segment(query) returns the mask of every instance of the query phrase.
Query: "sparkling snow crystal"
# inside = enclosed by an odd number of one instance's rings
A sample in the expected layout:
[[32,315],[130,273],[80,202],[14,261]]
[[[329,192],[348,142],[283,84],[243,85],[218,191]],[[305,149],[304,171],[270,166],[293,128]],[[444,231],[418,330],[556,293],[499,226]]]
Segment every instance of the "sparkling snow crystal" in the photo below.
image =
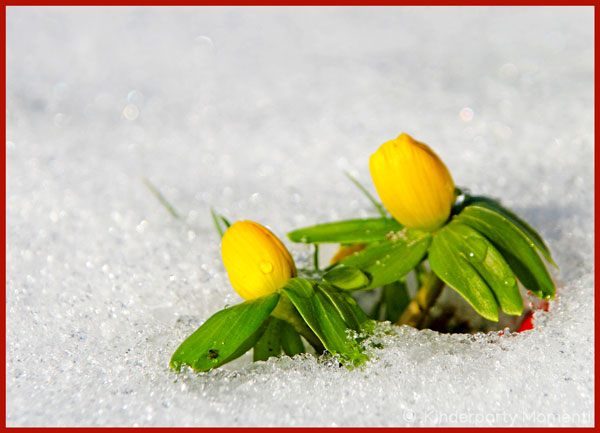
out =
[[[12,426],[283,426],[594,425],[593,131],[593,8],[403,7],[379,8],[108,8],[9,7],[7,11],[7,271],[6,280],[7,338],[7,425]],[[233,220],[250,219],[267,225],[282,238],[293,228],[346,218],[376,216],[370,204],[342,173],[346,169],[374,191],[368,170],[368,157],[379,145],[404,131],[431,146],[447,164],[457,185],[499,199],[531,223],[547,241],[561,270],[551,270],[559,294],[548,312],[535,313],[535,329],[524,333],[442,334],[383,324],[372,340],[382,345],[366,368],[350,371],[312,354],[252,364],[250,354],[210,373],[172,372],[168,360],[180,342],[218,309],[241,301],[229,283],[221,261],[218,236],[210,220],[209,206]],[[144,176],[160,189],[183,217],[175,220],[143,185]],[[311,248],[285,242],[299,264],[310,262]],[[446,288],[444,298],[471,314],[464,301]]]

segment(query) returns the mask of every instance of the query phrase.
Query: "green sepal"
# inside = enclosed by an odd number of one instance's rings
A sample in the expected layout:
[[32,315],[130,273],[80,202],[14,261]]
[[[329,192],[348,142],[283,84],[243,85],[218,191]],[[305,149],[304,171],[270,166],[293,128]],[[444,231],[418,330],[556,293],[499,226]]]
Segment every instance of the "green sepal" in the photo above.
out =
[[[285,322],[286,322],[314,348],[317,354],[322,353],[325,348],[319,338],[307,324],[285,292],[281,290],[281,297],[277,306],[270,315]],[[297,279],[304,280],[304,278],[298,277],[287,282]]]
[[410,297],[405,279],[404,278],[384,286],[382,290],[382,301],[385,311],[383,320],[391,321],[390,322],[395,324],[409,303],[410,301]]
[[[267,325],[265,320],[260,326],[251,336],[230,355],[225,359],[217,366],[224,365],[240,357],[253,348],[262,336],[265,330]],[[206,370],[196,370],[199,371],[208,371]],[[216,368],[215,366],[210,368]]]
[[294,278],[285,285],[282,290],[289,298],[304,320],[321,341],[325,347],[330,353],[339,355],[346,364],[357,365],[367,360],[367,356],[362,353],[362,349],[355,340],[348,338],[347,331],[348,326],[335,307],[320,290],[315,290],[316,282],[300,278]]
[[262,335],[253,347],[253,361],[265,361],[271,357],[279,357],[281,354],[281,326],[283,322],[273,316],[267,318],[266,322],[266,327]]
[[454,220],[448,225],[449,235],[455,237],[454,247],[470,264],[484,280],[494,294],[499,305],[504,313],[511,315],[521,315],[523,308],[523,301],[513,272],[500,253],[487,238],[471,227]]
[[317,283],[315,289],[323,294],[336,309],[348,327],[356,331],[359,331],[363,323],[369,320],[369,318],[359,306],[354,298],[349,294],[341,291],[329,286]]
[[366,243],[383,239],[388,234],[402,230],[403,226],[395,220],[391,218],[372,218],[370,219],[359,219],[342,221],[338,222],[321,224],[301,229],[295,230],[287,234],[288,238],[293,242],[310,243],[339,243],[343,244],[360,243]]
[[522,285],[536,296],[546,299],[554,299],[556,288],[542,260],[536,251],[540,250],[536,245],[535,240],[531,239],[526,233],[509,218],[495,209],[483,203],[468,206],[458,215],[453,219],[472,227],[489,239],[500,252]]
[[414,268],[424,257],[431,242],[432,237],[430,233],[405,229],[395,234],[393,238],[385,240],[370,246],[340,261],[338,265],[342,265],[359,269],[371,277],[370,284],[358,290],[367,290],[385,285],[398,280]]
[[471,264],[465,255],[458,246],[462,238],[459,233],[454,233],[453,229],[454,225],[450,223],[438,231],[435,236],[428,253],[429,262],[432,270],[438,277],[455,290],[483,317],[492,321],[498,321],[499,317],[496,299],[485,281]]
[[499,201],[483,196],[469,196],[467,199],[468,204],[475,204],[489,209],[495,211],[503,216],[511,222],[533,243],[536,248],[550,264],[559,269],[558,265],[556,264],[551,256],[550,250],[536,230],[531,227],[530,225],[508,209],[502,206]]
[[330,284],[341,289],[348,290],[356,290],[366,286],[370,283],[369,277],[364,273],[358,269],[352,267],[342,266],[337,266],[324,274],[322,278]]
[[299,333],[289,324],[281,320],[281,332],[280,336],[282,348],[286,355],[292,357],[298,354],[305,352],[305,347],[303,343]]
[[218,367],[242,355],[252,347],[258,340],[266,327],[265,321],[276,306],[280,296],[277,292],[254,300],[248,301],[222,310],[213,315],[181,344],[172,356],[170,366],[178,371],[184,363],[197,371],[207,371],[212,368]]
[[221,215],[216,213],[216,212],[212,207],[210,210],[214,225],[221,238],[222,238],[225,232],[231,225],[231,224],[225,217]]

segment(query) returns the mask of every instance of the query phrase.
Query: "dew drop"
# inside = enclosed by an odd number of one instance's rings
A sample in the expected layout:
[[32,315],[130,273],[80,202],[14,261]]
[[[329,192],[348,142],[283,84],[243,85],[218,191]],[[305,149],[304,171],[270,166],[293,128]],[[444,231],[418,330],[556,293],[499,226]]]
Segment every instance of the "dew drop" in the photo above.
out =
[[273,267],[272,263],[268,262],[264,261],[266,262],[261,262],[259,266],[262,272],[265,274],[271,273],[273,271]]
[[468,242],[469,246],[470,246],[471,250],[468,255],[469,260],[473,262],[480,262],[484,260],[487,254],[487,250],[488,248],[487,243],[483,240],[476,238],[470,238]]
[[515,279],[511,277],[509,277],[504,280],[504,282],[505,286],[510,287],[514,286],[516,283]]

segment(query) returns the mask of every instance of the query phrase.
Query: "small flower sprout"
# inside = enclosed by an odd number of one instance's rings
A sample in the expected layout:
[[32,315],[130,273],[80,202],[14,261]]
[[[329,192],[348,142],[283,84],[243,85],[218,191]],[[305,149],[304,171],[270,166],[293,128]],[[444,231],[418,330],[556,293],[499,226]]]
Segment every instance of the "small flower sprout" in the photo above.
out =
[[[299,278],[293,259],[283,243],[266,227],[251,221],[239,221],[228,227],[222,237],[221,247],[223,262],[233,287],[246,302],[224,309],[211,317],[178,347],[171,359],[170,366],[178,370],[185,364],[197,371],[206,371],[224,364],[242,355],[252,347],[254,353],[253,360],[258,361],[285,354],[292,356],[306,351],[301,336],[320,354],[325,350],[336,355],[348,366],[358,365],[367,359],[362,347],[354,340],[347,337],[347,329],[358,331],[369,321],[352,297],[320,278],[315,279]],[[213,216],[216,223],[227,220]]]
[[[387,320],[397,324],[424,328],[433,322],[429,312],[446,285],[455,290],[481,316],[490,321],[498,321],[500,312],[515,316],[523,315],[524,306],[518,283],[530,293],[547,301],[555,297],[555,286],[543,260],[555,266],[548,248],[538,233],[525,222],[494,199],[472,195],[456,187],[448,169],[431,148],[404,133],[380,146],[370,157],[369,169],[382,205],[354,178],[349,177],[369,198],[381,216],[375,218],[346,220],[299,229],[288,233],[289,240],[314,245],[314,270],[298,269],[289,251],[274,233],[256,222],[238,221],[232,225],[222,216],[212,213],[217,230],[222,237],[221,249],[223,262],[233,288],[245,302],[217,312],[180,344],[170,360],[170,366],[178,371],[185,364],[198,372],[224,365],[252,348],[254,361],[306,352],[305,342],[318,354],[328,352],[350,369],[368,360],[363,343],[371,331],[374,320]],[[352,292],[371,290],[381,288],[379,299],[368,316],[352,297]],[[318,245],[322,243],[335,243],[341,246],[326,269],[318,269]],[[417,285],[414,297],[409,295],[407,274],[412,274]]]
[[[296,230],[287,234],[291,241],[315,244],[326,243],[341,243],[342,247],[326,271],[330,274],[339,269],[337,274],[361,271],[370,282],[363,286],[354,286],[347,290],[367,290],[383,287],[381,298],[371,318],[379,319],[378,312],[394,305],[396,323],[418,327],[424,326],[427,313],[446,284],[454,289],[485,319],[498,322],[500,310],[509,315],[522,315],[523,303],[517,280],[534,296],[553,300],[556,289],[541,257],[554,265],[548,248],[535,230],[496,200],[480,196],[472,196],[456,187],[447,167],[428,146],[403,133],[396,138],[385,143],[370,157],[369,166],[374,185],[384,206],[394,219],[387,217],[336,222]],[[419,285],[416,295],[410,300],[404,279],[409,272],[413,272]],[[382,207],[361,187],[379,211]],[[363,248],[347,254],[356,245]]]

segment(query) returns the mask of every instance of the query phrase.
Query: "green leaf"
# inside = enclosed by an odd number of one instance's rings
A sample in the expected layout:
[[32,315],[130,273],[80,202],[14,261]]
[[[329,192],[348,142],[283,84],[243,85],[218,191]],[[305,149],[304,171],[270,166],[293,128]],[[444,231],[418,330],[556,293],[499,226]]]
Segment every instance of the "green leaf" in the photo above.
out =
[[552,258],[550,251],[540,235],[526,222],[511,211],[501,205],[499,201],[482,196],[472,196],[468,198],[469,204],[476,204],[481,207],[487,208],[500,214],[506,218],[522,231],[525,236],[529,239],[548,262],[558,269],[558,267]]
[[437,232],[431,245],[428,256],[431,269],[438,277],[455,290],[483,317],[492,321],[498,321],[498,309],[496,299],[487,284],[462,253],[457,249],[457,239],[461,236],[453,235],[452,224],[448,224]]
[[181,219],[181,217],[175,209],[168,201],[160,191],[151,183],[149,179],[144,177],[142,180],[145,185],[149,190],[155,197],[165,208],[173,217],[177,219]]
[[305,348],[299,333],[289,324],[281,320],[281,332],[280,336],[281,340],[281,345],[284,351],[288,356],[292,357],[296,355],[305,352]]
[[[260,326],[251,336],[230,355],[219,364],[218,366],[226,364],[238,358],[243,355],[251,349],[256,344],[263,334],[266,328],[267,324],[265,320]],[[199,371],[207,371],[205,370],[196,370]],[[210,368],[216,368],[215,366]]]
[[384,218],[388,217],[387,216],[386,212],[381,203],[375,200],[375,199],[361,183],[347,171],[344,171],[345,175],[358,187],[369,200],[380,214]]
[[186,364],[196,371],[205,371],[222,365],[240,356],[252,347],[260,337],[266,326],[262,326],[277,304],[280,294],[274,293],[269,295],[222,310],[212,316],[180,345],[171,358],[170,366],[179,371],[182,365]]
[[454,220],[449,226],[449,234],[455,238],[454,247],[471,264],[492,290],[503,312],[510,315],[520,315],[523,310],[523,301],[513,272],[500,253],[490,242],[487,238],[471,227]]
[[217,214],[213,208],[210,209],[213,222],[217,231],[222,238],[224,234],[224,233],[231,225],[230,223],[224,216]]
[[334,286],[346,290],[355,290],[364,287],[369,284],[370,280],[368,276],[358,269],[352,267],[342,266],[337,266],[323,275],[323,279]]
[[385,285],[396,281],[405,275],[417,265],[424,257],[431,242],[431,233],[405,229],[395,235],[393,239],[384,240],[342,260],[337,264],[359,269],[371,277],[371,282],[359,290],[367,290]]
[[364,362],[369,359],[363,352],[356,340],[350,338],[346,330],[350,328],[339,314],[338,310],[329,300],[322,291],[318,290],[314,299],[313,297],[313,304],[319,320],[319,327],[323,330],[323,334],[328,336],[332,348],[328,350],[332,353],[341,355],[344,360],[348,360],[355,366]]
[[396,323],[398,319],[406,308],[410,301],[410,297],[405,279],[401,279],[390,284],[384,285],[382,292],[382,297],[383,305],[385,309],[384,320],[390,321],[392,323]]
[[360,331],[360,326],[365,322],[369,320],[368,316],[366,315],[358,305],[355,299],[350,295],[328,286],[317,283],[315,290],[321,292],[336,309],[346,324],[347,327],[356,331]]
[[282,289],[289,298],[305,321],[322,342],[326,349],[333,354],[338,354],[345,360],[357,365],[368,359],[361,349],[356,341],[348,338],[346,333],[347,325],[336,309],[321,291],[316,291],[314,281],[298,278],[293,278]]
[[[285,292],[281,291],[281,296],[282,295],[277,306],[270,315],[286,322],[293,327],[295,331],[305,338],[308,343],[313,347],[318,354],[322,353],[325,349],[321,341],[318,337],[307,324]],[[295,283],[290,283],[291,279],[287,284],[293,284]],[[304,278],[300,278],[299,279],[304,280]]]
[[524,287],[540,298],[553,299],[555,295],[555,286],[542,260],[538,254],[533,240],[507,217],[496,210],[482,204],[468,206],[453,220],[464,223],[474,228],[490,240],[499,251]]
[[387,234],[402,230],[403,226],[399,224],[396,220],[389,218],[374,218],[370,219],[359,219],[342,221],[338,222],[321,224],[293,231],[287,234],[288,238],[293,242],[312,243],[339,243],[344,244],[368,242],[384,239]]
[[281,355],[280,332],[282,323],[279,319],[272,317],[268,317],[266,321],[266,327],[262,335],[254,346],[253,353],[253,361],[265,361],[271,357],[278,357]]

